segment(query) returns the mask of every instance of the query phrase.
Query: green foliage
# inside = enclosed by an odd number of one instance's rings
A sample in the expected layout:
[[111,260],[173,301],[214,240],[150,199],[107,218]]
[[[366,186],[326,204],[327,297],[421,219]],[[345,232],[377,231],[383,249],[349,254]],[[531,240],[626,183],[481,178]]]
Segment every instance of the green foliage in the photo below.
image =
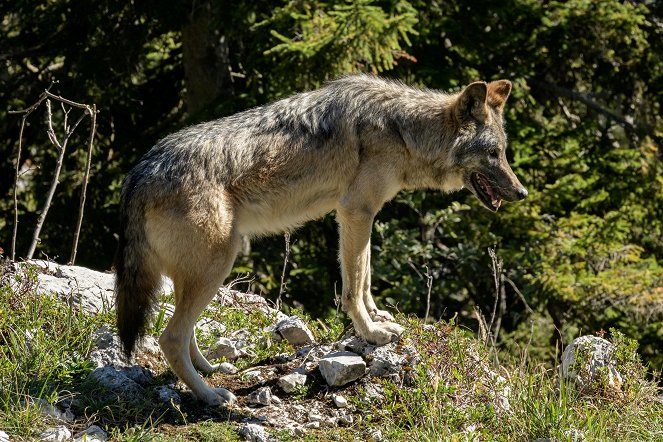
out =
[[[376,73],[392,69],[399,58],[409,56],[402,49],[403,44],[410,46],[409,35],[417,35],[415,27],[418,21],[415,9],[406,0],[394,0],[377,7],[375,0],[361,0],[357,1],[332,1],[328,3],[308,2],[290,2],[286,5],[275,9],[271,17],[256,26],[270,26],[270,33],[279,43],[264,52],[266,56],[278,57],[281,61],[286,60],[287,64],[301,67],[304,72],[310,72],[308,87],[320,84],[316,79],[332,79],[344,73],[359,71],[371,71]],[[278,31],[285,25],[290,34],[294,33],[296,37],[288,37]]]
[[[657,394],[655,386],[644,379],[644,369],[636,353],[637,343],[612,330],[612,340],[615,345],[614,357],[617,369],[624,375],[623,394],[619,397],[612,395],[608,401],[605,396],[580,396],[571,385],[559,381],[556,370],[550,370],[537,363],[506,364],[496,367],[491,363],[487,349],[455,326],[439,322],[433,327],[423,327],[411,320],[407,342],[416,348],[421,358],[421,365],[406,383],[407,387],[384,381],[385,399],[378,403],[356,402],[363,416],[372,416],[370,424],[383,428],[383,434],[391,440],[480,440],[503,441],[548,438],[569,441],[582,437],[587,440],[650,440],[661,433],[660,406],[655,399]],[[497,369],[504,377],[490,373]]]
[[45,419],[38,406],[40,400],[55,403],[69,398],[68,391],[77,384],[94,368],[87,358],[92,344],[92,335],[99,321],[99,317],[91,317],[71,308],[53,296],[39,295],[35,292],[36,268],[24,266],[24,274],[10,274],[4,262],[0,262],[0,420],[4,428],[14,433],[30,435],[35,429],[35,422],[42,423]]

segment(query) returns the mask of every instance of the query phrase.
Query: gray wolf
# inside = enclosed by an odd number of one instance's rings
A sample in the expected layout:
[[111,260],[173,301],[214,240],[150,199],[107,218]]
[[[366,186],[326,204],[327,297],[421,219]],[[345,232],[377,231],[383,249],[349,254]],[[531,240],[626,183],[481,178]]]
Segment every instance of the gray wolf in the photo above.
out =
[[211,389],[195,371],[210,372],[215,369],[201,353],[195,339],[194,324],[231,270],[242,235],[255,236],[287,231],[335,209],[339,228],[342,277],[342,308],[351,319],[357,334],[378,346],[394,340],[404,331],[387,311],[378,309],[370,293],[370,237],[373,220],[379,209],[402,189],[434,188],[447,192],[468,188],[488,210],[497,211],[503,202],[524,199],[528,194],[507,163],[503,108],[511,89],[510,81],[476,82],[453,94],[417,88],[367,75],[352,75],[330,82],[319,89],[303,93],[217,120],[189,127],[160,140],[139,162],[124,180],[120,205],[121,226],[116,264],[116,294],[117,324],[126,354],[131,355],[136,340],[144,331],[162,273],[173,279],[176,310],[158,341],[171,368],[199,399],[209,404],[231,403],[235,398],[227,389]]

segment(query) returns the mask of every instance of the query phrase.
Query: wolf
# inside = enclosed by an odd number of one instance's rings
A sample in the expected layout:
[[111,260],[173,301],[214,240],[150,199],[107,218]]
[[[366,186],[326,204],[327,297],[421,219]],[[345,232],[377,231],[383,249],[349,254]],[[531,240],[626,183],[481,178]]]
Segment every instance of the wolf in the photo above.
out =
[[366,74],[353,74],[330,82],[319,88],[219,119],[185,128],[158,141],[127,175],[121,191],[119,244],[115,262],[117,327],[126,354],[130,357],[137,339],[144,332],[163,273],[174,282],[175,310],[158,342],[173,371],[199,399],[211,405],[230,404],[236,399],[227,389],[209,387],[197,372],[212,372],[217,368],[203,356],[196,342],[194,324],[230,272],[243,235],[251,237],[287,231],[335,210],[340,240],[339,257],[342,274],[342,310],[348,314],[358,335],[379,346],[397,339],[404,330],[387,311],[378,309],[371,294],[370,239],[373,219],[383,205],[403,189],[436,189],[447,192],[468,188],[488,210],[496,212],[504,201],[522,200],[528,193],[507,163],[503,109],[512,87],[510,81],[473,82],[455,94],[420,88]]

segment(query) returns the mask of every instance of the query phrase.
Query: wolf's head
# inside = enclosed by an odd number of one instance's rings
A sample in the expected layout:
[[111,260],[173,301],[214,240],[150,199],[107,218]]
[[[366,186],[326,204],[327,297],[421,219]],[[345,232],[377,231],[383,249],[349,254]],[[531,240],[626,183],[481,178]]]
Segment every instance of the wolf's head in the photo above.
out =
[[503,113],[504,105],[511,91],[511,83],[505,79],[487,83],[478,81],[469,85],[458,95],[453,107],[453,116],[456,121],[459,132],[458,141],[454,150],[454,162],[460,168],[464,185],[482,202],[485,207],[494,212],[499,209],[503,201],[515,201],[524,199],[528,194],[508,164],[506,154],[507,137],[503,125]]

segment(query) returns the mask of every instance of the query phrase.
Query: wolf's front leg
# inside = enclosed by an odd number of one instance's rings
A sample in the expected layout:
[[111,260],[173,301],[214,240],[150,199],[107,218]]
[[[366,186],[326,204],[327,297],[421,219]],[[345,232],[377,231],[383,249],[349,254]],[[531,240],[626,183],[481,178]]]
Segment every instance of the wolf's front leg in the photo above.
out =
[[363,290],[363,301],[371,319],[374,321],[385,322],[390,321],[394,321],[395,319],[388,311],[384,310],[378,309],[371,294],[371,277],[370,254],[370,243],[367,249],[366,268],[364,275]]
[[372,227],[373,215],[363,210],[354,211],[346,208],[338,208],[337,213],[340,236],[340,256],[343,282],[342,309],[350,316],[357,334],[371,343],[381,345],[394,341],[404,331],[401,326],[393,322],[374,322],[367,308],[366,301],[370,302],[369,307],[374,308],[373,313],[378,311],[370,295],[370,291],[366,291],[366,283],[370,289],[370,281],[367,274],[370,270],[370,235]]

